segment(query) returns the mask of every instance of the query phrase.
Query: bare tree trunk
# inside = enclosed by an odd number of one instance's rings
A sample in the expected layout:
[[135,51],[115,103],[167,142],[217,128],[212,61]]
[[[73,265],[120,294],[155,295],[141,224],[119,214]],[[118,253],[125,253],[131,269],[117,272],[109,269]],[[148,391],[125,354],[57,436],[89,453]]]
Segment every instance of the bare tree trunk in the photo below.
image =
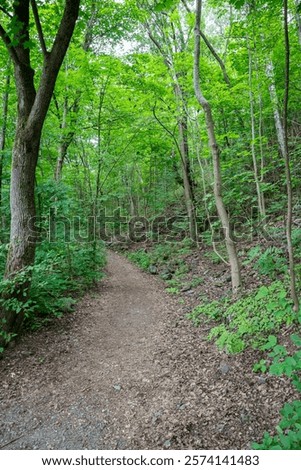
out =
[[74,133],[70,136],[65,136],[64,133],[66,130],[67,124],[68,102],[67,96],[64,101],[62,119],[60,126],[61,134],[60,142],[59,147],[59,154],[57,160],[55,171],[55,178],[56,182],[60,182],[62,175],[63,165],[66,157],[68,148],[71,143]]
[[181,158],[183,178],[184,189],[186,208],[188,217],[189,225],[189,231],[190,237],[193,241],[197,241],[197,230],[195,209],[194,200],[193,189],[193,185],[191,177],[191,173],[189,157],[189,151],[187,131],[187,116],[185,113],[180,119],[178,124],[179,132],[179,136],[180,140],[179,145],[181,153]]
[[3,173],[4,157],[4,153],[6,145],[6,134],[7,128],[8,110],[9,92],[11,77],[10,63],[10,59],[9,62],[6,79],[5,84],[5,89],[2,98],[3,102],[2,109],[2,125],[0,131],[0,229],[2,226],[2,183]]
[[285,158],[285,140],[284,131],[281,119],[278,100],[275,83],[274,72],[274,67],[271,59],[266,66],[266,73],[269,79],[269,90],[270,96],[273,112],[275,128],[280,152],[284,160]]
[[294,310],[299,311],[299,301],[296,289],[295,268],[294,255],[292,241],[292,219],[293,205],[292,190],[289,152],[288,145],[288,112],[289,90],[290,64],[290,50],[287,20],[287,0],[284,0],[284,28],[285,50],[285,90],[284,101],[283,124],[282,124],[279,107],[274,75],[274,68],[271,59],[266,66],[266,72],[270,82],[269,85],[269,89],[272,106],[277,137],[280,152],[285,164],[286,185],[287,193],[287,207],[286,228],[287,246],[289,259],[290,285],[291,295],[294,305]]
[[[259,110],[258,131],[259,140],[260,158],[260,184],[264,183],[265,162],[265,158],[263,146],[263,137],[264,133],[263,124],[263,107],[262,92],[259,77],[259,71],[258,62],[257,59],[255,63],[256,71],[256,75],[258,83],[258,106]],[[265,210],[266,212],[265,198],[264,196],[264,200]]]
[[98,105],[97,124],[97,159],[98,163],[97,170],[96,183],[96,187],[93,205],[93,216],[97,217],[98,205],[98,200],[100,195],[101,189],[100,179],[103,160],[102,158],[101,139],[101,120],[103,107],[107,88],[109,84],[110,79],[110,75],[108,75],[105,81],[103,87],[99,91],[99,101]]
[[[176,141],[173,134],[163,125],[157,117],[154,110],[154,116],[160,124],[172,137],[174,139],[181,158],[181,166],[183,178],[184,193],[186,209],[189,223],[189,231],[190,237],[193,241],[197,241],[197,227],[193,188],[190,168],[189,155],[189,147],[187,135],[187,122],[186,101],[184,93],[178,79],[179,75],[175,69],[172,56],[168,59],[167,55],[159,42],[152,33],[148,24],[145,25],[148,32],[149,37],[162,56],[165,64],[170,74],[173,84],[175,98],[178,106],[178,121],[179,141]],[[179,52],[174,31],[173,32],[173,36],[174,48],[176,52]],[[181,43],[180,51],[183,51],[184,44]]]
[[60,125],[61,135],[59,147],[59,153],[56,166],[55,173],[55,179],[58,183],[61,180],[62,176],[63,167],[67,154],[69,148],[74,139],[75,133],[74,127],[76,124],[78,116],[80,97],[81,99],[81,92],[78,92],[74,102],[71,107],[72,116],[69,124],[71,127],[68,133],[66,130],[68,127],[67,119],[68,113],[68,98],[66,97],[64,101],[63,113],[62,117],[62,121]]
[[232,234],[229,217],[225,207],[222,195],[222,180],[220,168],[220,153],[215,134],[214,123],[210,104],[203,95],[200,86],[200,76],[199,72],[200,64],[200,30],[202,6],[202,0],[196,0],[195,42],[194,61],[194,87],[196,97],[205,114],[207,131],[213,160],[214,180],[214,192],[216,205],[219,217],[224,231],[226,247],[228,254],[231,271],[232,287],[233,293],[235,293],[241,288],[241,275],[239,262],[236,250],[236,246],[232,236]]
[[289,259],[290,285],[291,295],[294,305],[294,311],[299,312],[299,300],[296,287],[294,252],[292,242],[292,226],[293,204],[292,186],[290,164],[290,158],[288,144],[288,109],[289,97],[290,75],[290,49],[288,25],[288,0],[284,0],[284,29],[285,51],[285,83],[284,106],[283,118],[284,138],[284,156],[287,193],[287,213],[286,228],[287,244]]
[[251,151],[253,164],[254,174],[254,178],[256,189],[258,205],[259,212],[261,220],[266,218],[265,205],[265,201],[263,192],[261,190],[260,183],[260,179],[257,161],[255,141],[256,137],[255,128],[254,103],[253,90],[253,83],[252,76],[253,72],[252,61],[252,54],[248,40],[249,69],[249,95],[250,107],[251,129]]

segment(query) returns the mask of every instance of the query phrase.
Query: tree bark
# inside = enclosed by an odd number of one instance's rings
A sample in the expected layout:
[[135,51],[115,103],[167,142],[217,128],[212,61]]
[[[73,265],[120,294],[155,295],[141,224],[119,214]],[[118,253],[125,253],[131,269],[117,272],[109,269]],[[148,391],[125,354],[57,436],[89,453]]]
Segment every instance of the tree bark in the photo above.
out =
[[[57,183],[61,180],[63,171],[63,167],[67,154],[69,148],[74,138],[75,134],[75,130],[71,130],[66,134],[66,130],[68,126],[67,122],[68,112],[68,102],[67,89],[66,92],[66,97],[64,101],[63,110],[62,121],[59,128],[63,131],[61,137],[60,141],[58,158],[57,159],[54,177]],[[97,13],[96,2],[93,1],[92,4],[91,14],[89,20],[87,24],[83,42],[82,47],[85,52],[89,51],[91,47],[93,39],[92,30],[94,25],[96,21]],[[73,115],[70,121],[72,125],[76,124],[78,117],[79,107],[81,99],[82,94],[82,90],[77,90],[75,100],[71,108]],[[56,101],[57,108],[59,112],[59,106]]]
[[271,59],[266,66],[266,73],[269,80],[269,91],[272,107],[277,138],[279,149],[282,157],[285,159],[285,140],[284,131],[281,119],[277,94],[275,83],[274,72],[274,67]]
[[181,156],[183,179],[184,191],[185,197],[186,209],[188,217],[190,238],[194,241],[198,240],[197,239],[197,230],[195,209],[193,189],[193,185],[191,177],[191,173],[189,155],[189,151],[187,131],[187,114],[181,116],[178,126],[179,130],[179,136],[180,140],[179,145]]
[[200,30],[202,6],[202,0],[196,0],[195,42],[194,59],[194,87],[196,97],[205,114],[207,131],[213,161],[214,179],[214,193],[217,210],[223,229],[225,238],[225,242],[228,254],[231,271],[232,287],[233,293],[235,293],[241,288],[241,272],[235,244],[232,234],[229,217],[223,201],[222,192],[222,180],[220,166],[220,153],[215,134],[215,129],[211,106],[202,93],[200,85],[200,75],[199,71],[200,67]]
[[290,65],[290,48],[288,30],[288,23],[287,0],[284,0],[284,30],[285,52],[285,89],[283,107],[283,124],[281,119],[274,75],[274,68],[271,59],[266,66],[266,72],[269,79],[269,88],[270,96],[273,112],[277,138],[280,153],[284,161],[285,168],[287,199],[286,232],[288,256],[289,256],[290,288],[291,295],[294,305],[294,309],[297,313],[299,309],[299,301],[296,288],[295,269],[294,252],[292,242],[292,224],[293,202],[290,163],[290,158],[288,144],[288,113],[289,91]]
[[295,312],[299,312],[299,300],[296,287],[295,262],[294,257],[294,251],[292,241],[292,227],[293,205],[292,183],[291,178],[290,161],[290,157],[288,143],[288,111],[289,97],[290,75],[290,49],[288,25],[288,0],[284,0],[284,31],[285,53],[285,89],[283,110],[284,108],[283,117],[284,139],[284,156],[286,180],[287,196],[287,211],[286,228],[287,246],[289,258],[290,288]]
[[253,82],[252,77],[253,73],[252,60],[252,54],[248,39],[249,70],[249,97],[250,107],[251,129],[251,151],[253,164],[254,174],[254,178],[257,196],[258,208],[261,220],[262,219],[263,221],[266,217],[265,204],[265,200],[263,192],[261,191],[259,171],[258,166],[256,152],[255,141],[256,137],[255,128],[254,103],[253,88]]
[[181,158],[181,164],[185,203],[189,226],[189,233],[190,237],[193,241],[197,241],[197,228],[195,204],[193,191],[193,187],[189,157],[189,147],[187,135],[187,101],[183,90],[179,82],[180,73],[176,71],[173,61],[173,54],[185,51],[185,42],[183,39],[183,33],[181,30],[178,34],[180,45],[177,44],[177,36],[175,32],[173,23],[171,22],[172,35],[171,44],[167,46],[169,52],[165,52],[164,48],[156,38],[150,28],[149,24],[145,24],[150,39],[159,51],[169,72],[173,83],[174,95],[177,103],[178,111],[178,137],[177,142],[174,136],[159,120],[154,113],[155,117],[162,126],[174,139]]
[[[41,133],[59,71],[70,42],[78,15],[80,0],[66,0],[64,12],[51,51],[44,51],[44,62],[39,86],[36,93],[34,81],[34,71],[31,66],[31,52],[27,45],[30,38],[30,27],[29,18],[30,0],[21,0],[13,4],[13,18],[20,27],[14,38],[14,44],[4,29],[0,24],[0,35],[6,45],[14,65],[18,102],[18,116],[13,150],[10,199],[11,209],[11,223],[10,246],[7,259],[5,277],[11,281],[14,289],[10,295],[21,302],[26,300],[31,281],[28,269],[34,262],[36,242],[34,229],[35,207],[35,174],[39,153]],[[4,335],[0,336],[0,346],[5,345],[10,334],[18,332],[22,324],[24,316],[23,308],[19,313],[11,309],[3,309],[0,313],[0,322]],[[18,274],[25,270],[25,276],[18,282]]]
[[9,92],[11,77],[10,64],[10,60],[9,63],[5,83],[5,89],[2,98],[3,102],[2,109],[2,123],[0,131],[0,229],[2,226],[2,182],[3,176],[4,154],[6,143],[7,122],[8,116],[8,110]]
[[78,92],[78,96],[76,97],[71,109],[73,114],[70,120],[70,124],[71,126],[70,130],[66,133],[68,126],[67,122],[68,110],[68,98],[66,97],[64,101],[63,109],[62,120],[60,125],[61,135],[55,171],[55,178],[56,182],[60,181],[62,177],[63,167],[67,154],[69,148],[74,139],[75,133],[74,127],[78,118],[79,104],[81,96],[81,92]]

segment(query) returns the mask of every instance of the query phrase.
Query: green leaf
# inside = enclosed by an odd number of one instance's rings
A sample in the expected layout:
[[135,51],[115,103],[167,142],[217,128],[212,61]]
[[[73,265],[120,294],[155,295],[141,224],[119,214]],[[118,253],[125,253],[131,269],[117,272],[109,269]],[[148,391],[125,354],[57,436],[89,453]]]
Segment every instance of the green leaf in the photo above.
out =
[[275,363],[270,366],[270,368],[269,372],[274,375],[280,376],[283,372],[284,366],[283,368],[283,364],[279,363]]
[[291,334],[291,339],[294,344],[299,347],[301,347],[301,336],[297,335],[298,334],[293,334],[292,336]]
[[246,2],[246,0],[229,0],[229,3],[235,7],[235,8],[240,9]]
[[268,297],[269,292],[268,288],[266,286],[262,286],[259,290],[255,298],[257,300],[259,300],[265,298],[267,295]]
[[168,10],[174,5],[175,1],[173,0],[161,0],[160,2],[155,5],[154,10],[158,12],[165,11],[163,10]]
[[283,446],[284,449],[290,449],[291,445],[291,441],[290,437],[283,434],[281,435],[280,436],[280,441]]
[[287,357],[284,362],[286,364],[293,367],[297,365],[295,364],[297,364],[295,359],[292,357]]
[[276,347],[277,341],[277,337],[273,335],[269,335],[268,340],[268,342],[261,348],[264,350],[272,349],[275,345]]

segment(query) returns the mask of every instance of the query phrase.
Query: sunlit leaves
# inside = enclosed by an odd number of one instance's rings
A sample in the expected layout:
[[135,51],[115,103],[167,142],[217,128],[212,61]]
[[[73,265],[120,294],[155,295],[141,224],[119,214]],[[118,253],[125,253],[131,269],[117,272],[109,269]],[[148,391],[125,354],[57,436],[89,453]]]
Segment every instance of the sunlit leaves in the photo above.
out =
[[157,1],[154,7],[154,10],[158,12],[159,12],[171,9],[174,6],[178,3],[177,0],[161,0]]

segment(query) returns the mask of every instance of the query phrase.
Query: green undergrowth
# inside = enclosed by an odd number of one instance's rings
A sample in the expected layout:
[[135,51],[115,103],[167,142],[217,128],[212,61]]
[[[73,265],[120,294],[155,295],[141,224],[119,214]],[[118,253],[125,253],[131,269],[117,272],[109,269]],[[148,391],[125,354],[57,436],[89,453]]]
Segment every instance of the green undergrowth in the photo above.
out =
[[141,248],[135,251],[129,252],[127,253],[127,257],[131,260],[137,264],[143,269],[148,269],[150,265],[155,265],[159,266],[166,265],[167,262],[173,261],[175,265],[179,265],[181,260],[180,259],[181,256],[190,254],[192,249],[192,243],[190,239],[186,238],[182,240],[175,242],[165,242],[159,243],[147,248]]
[[276,432],[274,433],[265,432],[261,443],[253,443],[252,448],[258,450],[301,450],[301,400],[296,400],[290,403],[286,403],[280,411],[281,419],[279,423],[276,427]]
[[[280,281],[275,281],[270,285],[261,287],[255,291],[236,300],[232,300],[228,298],[207,303],[204,302],[194,309],[188,316],[197,327],[204,322],[213,320],[218,324],[212,327],[208,336],[208,340],[214,340],[219,348],[224,349],[231,354],[240,353],[249,346],[259,350],[264,357],[254,365],[253,372],[278,376],[288,377],[297,391],[301,393],[301,336],[295,333],[290,336],[290,344],[286,346],[278,343],[277,333],[281,333],[284,326],[294,324],[294,331],[300,331],[301,315],[294,312],[292,303],[288,298],[286,285]],[[253,443],[253,449],[277,449],[290,450],[301,449],[301,400],[295,400],[284,405],[280,412],[281,418],[274,432],[265,432],[261,443]]]
[[287,273],[287,261],[284,254],[284,250],[282,248],[271,246],[265,249],[257,245],[249,250],[243,264],[247,266],[251,265],[256,272],[260,275],[269,277],[271,280],[275,280]]
[[[298,334],[291,334],[290,339],[291,344],[290,348],[292,352],[289,352],[286,346],[279,344],[276,335],[270,335],[267,342],[262,349],[268,352],[266,359],[261,359],[253,368],[254,372],[268,373],[272,375],[288,377],[298,392],[301,392],[301,336]],[[295,400],[285,404],[280,411],[281,418],[274,432],[265,432],[261,443],[253,443],[253,448],[259,450],[301,450],[301,400]]]
[[263,344],[270,333],[279,331],[282,325],[290,325],[293,321],[295,317],[292,308],[292,303],[287,297],[287,291],[284,285],[281,281],[275,281],[269,286],[262,286],[258,290],[236,300],[232,300],[228,298],[214,301],[210,303],[203,302],[192,311],[188,316],[196,326],[207,320],[215,320],[218,324],[211,329],[207,339],[214,339],[219,348],[223,348],[229,353],[240,353],[248,346],[255,348],[259,347]]
[[[208,336],[208,340],[214,340],[219,348],[225,350],[230,354],[237,354],[243,352],[248,346],[258,350],[262,358],[254,365],[253,372],[289,378],[296,391],[301,392],[301,338],[299,334],[301,321],[301,312],[295,313],[289,295],[286,254],[282,248],[273,246],[266,248],[255,246],[245,253],[243,264],[257,273],[258,279],[262,279],[265,285],[237,299],[225,298],[209,302],[204,301],[193,310],[188,316],[196,326],[208,321],[214,321],[215,325],[211,329]],[[274,431],[265,432],[261,441],[252,444],[253,449],[260,450],[301,450],[301,400],[295,400],[285,404],[280,411],[280,420]],[[282,332],[284,327],[294,324],[294,333],[286,340],[287,346],[279,343],[278,337]],[[297,257],[300,258],[299,238],[301,233],[294,231],[293,236]],[[297,279],[300,284],[301,265],[297,263],[296,268]]]
[[[45,241],[38,246],[34,265],[19,273],[13,280],[8,279],[0,281],[0,288],[2,295],[0,299],[0,307],[17,312],[25,312],[25,327],[35,330],[49,321],[51,317],[60,317],[66,312],[71,311],[76,302],[76,298],[103,276],[102,269],[105,264],[105,255],[104,246],[101,242],[96,245],[85,243],[50,243]],[[24,289],[24,301],[18,298],[18,285],[23,285],[31,277],[31,289]],[[0,334],[5,337],[7,342],[13,337],[5,335],[0,329]]]
[[[191,269],[184,258],[192,253],[193,245],[190,239],[185,238],[183,240],[175,242],[164,242],[145,248],[139,249],[135,251],[127,252],[127,257],[145,271],[158,275],[167,283],[167,292],[174,294],[178,294],[181,288],[186,287],[185,278]],[[201,277],[193,279],[190,283],[191,287],[195,287],[203,281]]]

